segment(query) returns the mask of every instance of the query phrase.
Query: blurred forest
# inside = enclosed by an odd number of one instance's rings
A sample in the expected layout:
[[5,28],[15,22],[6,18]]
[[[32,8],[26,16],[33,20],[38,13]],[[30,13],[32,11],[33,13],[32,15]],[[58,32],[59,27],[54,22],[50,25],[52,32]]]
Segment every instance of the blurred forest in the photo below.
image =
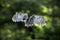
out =
[[[0,0],[0,40],[60,40],[60,0]],[[47,25],[43,27],[37,26],[36,25],[32,27],[28,27],[28,28],[24,26],[24,23],[20,22],[16,23],[12,21],[12,16],[17,12],[21,12],[25,13],[26,12],[30,15],[36,14],[37,15],[43,15],[47,18],[48,22],[47,20]]]

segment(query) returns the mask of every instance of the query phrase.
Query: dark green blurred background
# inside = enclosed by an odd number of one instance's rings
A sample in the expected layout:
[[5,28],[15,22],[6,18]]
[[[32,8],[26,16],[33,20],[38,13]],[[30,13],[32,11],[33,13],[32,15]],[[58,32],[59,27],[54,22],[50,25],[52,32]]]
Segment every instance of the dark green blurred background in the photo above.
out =
[[[60,0],[0,0],[0,40],[60,40],[60,2],[59,4]],[[30,15],[36,14],[37,15],[43,15],[47,18],[48,22],[47,20],[47,25],[43,27],[37,26],[36,25],[32,27],[30,27],[28,28],[23,25],[25,24],[21,22],[15,23],[11,20],[12,16],[17,12],[21,12],[25,13],[26,12]]]

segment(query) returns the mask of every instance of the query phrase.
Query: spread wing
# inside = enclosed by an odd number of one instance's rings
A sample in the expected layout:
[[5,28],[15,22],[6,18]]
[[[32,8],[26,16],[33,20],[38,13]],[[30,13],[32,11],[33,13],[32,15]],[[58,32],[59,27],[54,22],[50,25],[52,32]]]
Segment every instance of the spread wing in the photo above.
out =
[[39,16],[35,15],[34,21],[34,25],[35,23],[40,25],[41,26],[45,26],[46,25],[46,21],[44,17],[45,16]]
[[19,21],[25,22],[28,18],[28,14],[24,13],[26,14],[20,13],[15,13],[17,14],[13,15],[12,20],[14,22],[21,22]]
[[44,16],[43,16],[34,15],[30,16],[30,18],[27,18],[29,19],[25,22],[25,26],[30,27],[28,26],[33,26],[35,24],[39,24],[41,26],[45,26],[46,24]]

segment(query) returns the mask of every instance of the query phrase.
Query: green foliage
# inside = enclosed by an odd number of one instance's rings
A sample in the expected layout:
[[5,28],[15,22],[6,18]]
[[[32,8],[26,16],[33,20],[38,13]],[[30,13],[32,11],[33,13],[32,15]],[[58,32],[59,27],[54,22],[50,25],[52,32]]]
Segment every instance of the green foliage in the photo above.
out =
[[[60,9],[58,5],[57,7],[55,2],[57,1],[53,0],[0,0],[0,40],[34,40],[32,39],[37,40],[60,40],[59,36],[60,37],[60,35],[59,35],[60,33]],[[44,15],[47,21],[47,23],[46,21],[47,25],[43,27],[37,24],[36,24],[32,27],[30,27],[28,28],[23,25],[25,24],[20,22],[18,23],[11,22],[13,21],[11,19],[12,17],[16,12],[24,12],[25,13],[26,12],[30,15],[36,14],[37,15]]]

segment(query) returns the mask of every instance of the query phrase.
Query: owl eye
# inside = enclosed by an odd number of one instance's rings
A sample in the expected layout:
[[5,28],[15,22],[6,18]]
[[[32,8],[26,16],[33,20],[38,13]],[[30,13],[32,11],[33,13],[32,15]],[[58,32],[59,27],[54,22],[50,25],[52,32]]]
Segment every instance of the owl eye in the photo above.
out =
[[23,14],[25,13],[15,13],[17,14],[13,15],[12,20],[14,22],[19,22],[20,21],[25,22],[28,18],[28,14],[27,13]]

